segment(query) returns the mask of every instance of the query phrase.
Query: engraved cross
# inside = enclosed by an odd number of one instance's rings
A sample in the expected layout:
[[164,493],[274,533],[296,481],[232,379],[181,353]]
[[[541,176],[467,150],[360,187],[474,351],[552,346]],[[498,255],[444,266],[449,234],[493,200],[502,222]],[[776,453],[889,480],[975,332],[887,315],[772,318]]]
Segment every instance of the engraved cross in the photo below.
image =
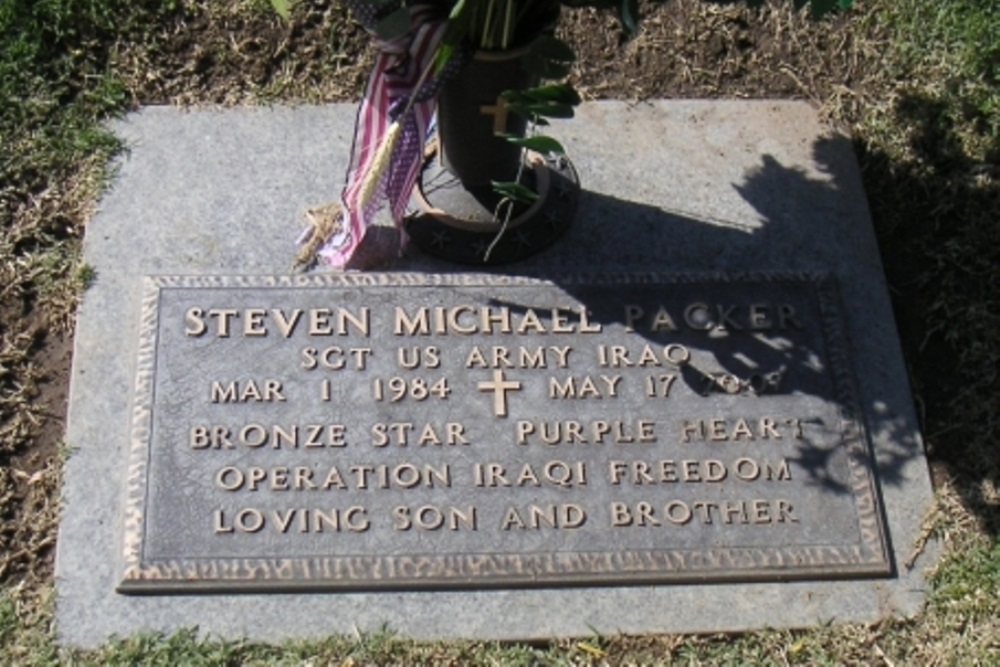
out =
[[480,391],[494,391],[494,408],[495,416],[499,417],[503,417],[507,415],[507,391],[523,389],[520,381],[511,381],[506,379],[502,370],[496,369],[493,373],[493,377],[492,381],[485,381],[477,383]]
[[494,115],[494,123],[493,130],[494,134],[502,134],[507,132],[507,102],[499,95],[495,105],[489,105],[481,106],[481,113],[485,115]]

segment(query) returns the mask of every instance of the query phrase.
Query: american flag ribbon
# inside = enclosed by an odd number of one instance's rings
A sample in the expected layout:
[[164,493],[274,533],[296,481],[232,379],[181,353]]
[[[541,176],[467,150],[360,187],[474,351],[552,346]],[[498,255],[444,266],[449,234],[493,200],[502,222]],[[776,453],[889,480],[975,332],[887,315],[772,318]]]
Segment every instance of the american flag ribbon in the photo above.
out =
[[[404,242],[401,222],[423,162],[423,147],[436,107],[438,90],[445,79],[461,65],[455,56],[436,77],[421,84],[422,74],[432,61],[446,29],[446,16],[442,16],[439,7],[419,4],[410,8],[411,28],[406,35],[389,41],[378,39],[379,52],[358,111],[350,162],[341,199],[343,213],[341,228],[318,249],[316,257],[325,263],[340,268],[346,265],[359,245],[379,208],[386,203]],[[361,197],[363,186],[373,166],[375,156],[393,122],[400,123],[400,134],[374,192],[366,201]],[[363,0],[347,0],[362,26],[372,32],[386,6]]]

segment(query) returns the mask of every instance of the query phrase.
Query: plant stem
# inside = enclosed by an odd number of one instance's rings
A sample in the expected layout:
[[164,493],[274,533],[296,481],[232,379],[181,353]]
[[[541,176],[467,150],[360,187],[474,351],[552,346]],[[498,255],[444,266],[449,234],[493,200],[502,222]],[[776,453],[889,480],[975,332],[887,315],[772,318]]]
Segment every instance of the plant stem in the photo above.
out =
[[[509,224],[514,208],[515,202],[508,198],[504,198],[498,203],[494,213],[494,219],[499,218],[498,214],[501,206],[507,204],[506,214],[501,226],[493,240],[485,251],[483,261],[487,263],[494,249],[505,233]],[[520,183],[525,171],[527,159],[527,149],[521,148],[521,157],[515,179],[515,183]],[[533,118],[526,134],[534,134],[537,126]]]
[[509,48],[513,36],[514,24],[514,12],[515,0],[506,0],[506,8],[502,44],[502,48],[506,49]]
[[494,20],[495,4],[496,0],[488,0],[480,43],[480,47],[489,49],[493,47],[492,35]]

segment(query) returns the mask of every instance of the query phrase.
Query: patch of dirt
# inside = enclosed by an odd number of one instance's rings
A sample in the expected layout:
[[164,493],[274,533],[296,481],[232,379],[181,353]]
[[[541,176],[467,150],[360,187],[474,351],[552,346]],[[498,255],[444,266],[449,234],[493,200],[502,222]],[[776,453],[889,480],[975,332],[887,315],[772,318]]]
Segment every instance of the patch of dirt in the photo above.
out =
[[49,335],[43,340],[34,359],[40,375],[35,402],[39,405],[40,425],[31,450],[12,459],[12,466],[32,474],[43,468],[52,460],[60,457],[60,449],[64,443],[66,422],[69,402],[69,390],[73,348],[72,336],[66,335]]
[[365,84],[371,60],[370,39],[351,18],[344,3],[318,0],[300,3],[290,22],[264,10],[249,11],[235,3],[220,3],[215,0],[201,0],[187,3],[184,11],[140,40],[119,44],[114,60],[116,72],[123,77],[134,105],[167,104],[186,105],[256,103],[262,100],[293,99],[310,102],[329,102],[356,99]]
[[720,5],[697,0],[676,0],[648,7],[639,35],[628,41],[610,16],[591,10],[565,12],[560,31],[577,50],[578,62],[574,69],[574,81],[586,99],[620,99],[732,97],[737,98],[804,98],[820,106],[831,100],[862,95],[867,74],[871,45],[857,16],[849,13],[817,22],[791,8],[790,3],[770,4],[754,10],[740,5]]
[[[17,401],[8,402],[4,411],[5,447],[0,453],[0,516],[3,520],[0,530],[0,578],[14,576],[41,579],[50,575],[54,562],[55,531],[57,527],[61,464],[60,447],[64,439],[73,342],[69,336],[50,335],[30,316],[24,319],[25,330],[34,332],[32,344],[26,352],[31,365],[20,377],[29,380]],[[19,442],[31,442],[30,447],[18,446]]]
[[[571,77],[585,99],[627,99],[706,97],[805,98],[818,103],[861,95],[874,46],[854,13],[815,22],[783,1],[756,9],[694,0],[675,0],[646,6],[640,34],[629,40],[612,16],[589,9],[563,11],[558,33],[573,45],[579,57]],[[229,104],[279,98],[315,102],[357,100],[366,82],[373,52],[368,36],[357,26],[343,3],[326,0],[301,0],[289,23],[265,12],[250,12],[222,3],[203,0],[187,3],[184,12],[140,41],[119,44],[114,62],[135,104]]]

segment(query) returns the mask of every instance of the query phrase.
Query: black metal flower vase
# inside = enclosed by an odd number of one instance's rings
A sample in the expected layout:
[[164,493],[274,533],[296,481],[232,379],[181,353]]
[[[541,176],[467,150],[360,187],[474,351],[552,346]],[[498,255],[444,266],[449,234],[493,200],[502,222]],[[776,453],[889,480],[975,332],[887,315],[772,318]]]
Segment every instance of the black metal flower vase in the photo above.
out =
[[[524,136],[528,120],[508,111],[501,96],[504,91],[529,88],[533,78],[521,68],[519,51],[480,53],[441,89],[438,107],[438,145],[429,157],[414,192],[415,212],[407,219],[406,228],[412,243],[428,254],[451,261],[469,264],[501,264],[521,260],[550,246],[566,232],[577,210],[580,188],[574,167],[566,156],[525,151],[500,135]],[[522,183],[540,196],[530,204],[510,202],[492,187],[493,181]]]

